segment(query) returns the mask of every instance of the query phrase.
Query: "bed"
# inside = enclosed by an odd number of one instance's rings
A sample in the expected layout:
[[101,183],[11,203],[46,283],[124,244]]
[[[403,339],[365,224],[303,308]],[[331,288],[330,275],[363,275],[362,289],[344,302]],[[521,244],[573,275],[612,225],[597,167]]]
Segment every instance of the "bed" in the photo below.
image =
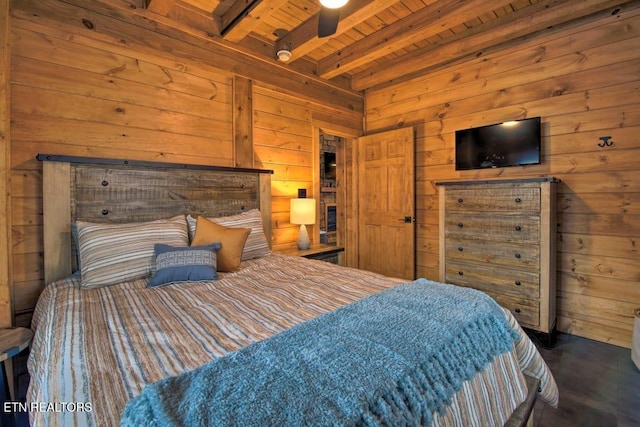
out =
[[[259,415],[268,424],[326,424],[323,420],[340,420],[339,424],[385,424],[384,417],[369,408],[365,418],[324,418],[331,411],[319,403],[309,404],[310,399],[294,399],[295,391],[256,405],[253,401],[267,374],[260,354],[287,343],[284,356],[280,350],[271,383],[261,398],[276,392],[283,370],[310,365],[309,360],[322,360],[314,369],[325,369],[332,357],[350,358],[346,350],[331,352],[334,334],[352,311],[399,291],[460,292],[453,286],[424,281],[416,283],[328,263],[271,252],[266,236],[270,235],[269,171],[191,167],[42,155],[44,176],[45,266],[47,285],[39,299],[33,319],[34,339],[28,365],[31,378],[27,402],[40,408],[29,412],[32,425],[136,425],[143,413],[145,424],[165,425],[168,419],[153,413],[159,404],[171,417],[171,424],[184,424],[194,416],[192,390],[220,381],[226,372],[234,372],[228,387],[244,382],[249,390],[223,389],[212,404],[209,395],[194,411],[204,425],[259,424],[250,417]],[[531,407],[531,398],[537,395],[553,406],[557,405],[558,393],[553,377],[535,347],[510,314],[487,301],[505,336],[512,336],[508,346],[461,373],[465,381],[441,368],[443,381],[456,385],[442,393],[437,411],[427,410],[420,419],[434,425],[498,425],[527,419],[518,413]],[[239,260],[233,259],[234,267],[179,281],[160,262],[165,254],[158,243],[150,271],[128,275],[130,267],[113,267],[113,250],[122,252],[132,239],[138,245],[153,229],[152,238],[174,248],[189,246],[210,224],[205,219],[232,230],[250,229]],[[349,386],[342,398],[350,409],[337,411],[339,417],[361,404],[368,390],[353,392]],[[371,361],[379,368],[366,370],[372,382],[394,369],[381,357]],[[490,339],[464,335],[463,345],[469,351],[479,351]],[[378,322],[384,330],[389,319],[358,317],[357,324]],[[326,336],[329,344],[307,346],[310,336]],[[313,393],[318,387],[315,380],[300,384],[305,393]],[[479,297],[474,294],[454,311],[470,308]],[[286,418],[277,418],[265,409],[278,405]],[[302,336],[306,342],[294,348],[285,340]],[[220,250],[194,245],[203,257]],[[377,311],[398,319],[391,304]],[[435,296],[428,295],[429,310],[438,310]],[[113,241],[114,229],[122,239],[110,247],[103,241]],[[222,412],[206,419],[207,406]],[[105,268],[97,267],[96,259],[110,260]],[[401,310],[418,298],[409,294]],[[402,397],[390,405],[398,412]],[[184,255],[181,249],[173,249],[168,255]],[[448,328],[444,319],[432,328]],[[354,375],[355,391],[363,379]],[[417,324],[415,317],[406,317],[407,324]],[[160,286],[148,286],[160,276]],[[447,317],[446,311],[437,314],[438,320]],[[129,254],[121,258],[130,261],[136,257]],[[457,301],[447,293],[445,301]],[[261,375],[245,374],[253,369]]]

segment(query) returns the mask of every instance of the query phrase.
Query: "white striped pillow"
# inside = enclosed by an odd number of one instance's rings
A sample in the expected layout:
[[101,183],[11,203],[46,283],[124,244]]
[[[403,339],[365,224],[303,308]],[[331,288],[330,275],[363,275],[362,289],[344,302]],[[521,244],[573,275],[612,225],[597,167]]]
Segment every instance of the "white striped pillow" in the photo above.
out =
[[175,246],[188,246],[188,233],[184,214],[172,218],[146,222],[118,224],[93,223],[80,221],[76,222],[78,233],[80,260],[82,281],[81,286],[86,289],[92,289],[136,279],[150,277],[155,269],[154,244],[159,243]]
[[[234,215],[207,219],[225,227],[232,228],[251,228],[251,231],[246,241],[242,254],[242,261],[266,256],[271,253],[267,239],[263,228],[262,219],[262,215],[258,209],[253,209],[246,212]],[[187,220],[191,237],[195,236],[196,225],[197,219],[188,214]]]

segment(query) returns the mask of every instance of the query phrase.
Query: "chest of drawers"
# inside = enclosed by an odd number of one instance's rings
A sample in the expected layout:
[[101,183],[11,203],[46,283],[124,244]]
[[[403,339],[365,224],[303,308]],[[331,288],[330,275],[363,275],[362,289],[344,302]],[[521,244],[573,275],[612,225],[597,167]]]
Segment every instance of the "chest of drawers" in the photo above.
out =
[[500,305],[511,311],[522,326],[548,334],[552,332],[556,321],[555,288],[556,231],[555,188],[558,181],[554,178],[533,178],[527,179],[441,182],[437,184],[439,188],[440,225],[440,281],[475,288],[490,294]]

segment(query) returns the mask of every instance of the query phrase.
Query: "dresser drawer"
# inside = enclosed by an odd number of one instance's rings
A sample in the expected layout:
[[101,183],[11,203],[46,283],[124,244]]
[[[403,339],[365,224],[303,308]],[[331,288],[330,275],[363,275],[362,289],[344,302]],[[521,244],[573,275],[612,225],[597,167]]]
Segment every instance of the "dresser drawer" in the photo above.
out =
[[473,236],[508,242],[538,242],[540,238],[540,218],[537,216],[512,216],[480,214],[465,214],[458,213],[447,215],[444,221],[444,229],[446,238],[453,237]]
[[512,313],[521,326],[526,327],[537,328],[540,324],[539,320],[540,316],[539,301],[529,300],[521,298],[517,298],[502,294],[489,294],[495,299],[498,304],[507,309]]
[[539,298],[539,272],[524,271],[491,266],[460,262],[448,260],[446,265],[445,274],[445,282],[454,284],[467,286],[482,290],[486,292],[508,293],[515,296],[535,299]]
[[447,195],[445,203],[445,209],[449,212],[465,212],[474,211],[504,213],[538,213],[540,210],[540,188],[512,188],[486,188],[464,189],[451,189],[447,191]]
[[494,265],[500,265],[536,271],[539,269],[539,245],[532,243],[511,243],[481,239],[476,239],[465,236],[455,236],[451,235],[446,237],[445,249],[447,259],[461,261],[469,261]]
[[508,295],[502,294],[496,292],[486,291],[475,286],[459,285],[462,286],[474,288],[484,292],[490,296],[502,307],[510,311],[514,316],[520,325],[524,327],[535,328],[539,327],[539,305],[538,301],[527,300],[526,298],[513,297]]
[[321,254],[313,256],[307,256],[307,258],[319,260],[335,264],[339,264],[339,256],[336,252],[336,254]]

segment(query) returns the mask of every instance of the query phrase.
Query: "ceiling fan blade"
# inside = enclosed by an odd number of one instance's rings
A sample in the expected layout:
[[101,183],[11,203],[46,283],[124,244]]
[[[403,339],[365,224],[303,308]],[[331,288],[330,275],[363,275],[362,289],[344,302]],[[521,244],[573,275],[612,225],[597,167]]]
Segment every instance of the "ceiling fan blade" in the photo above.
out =
[[337,29],[338,24],[340,15],[339,9],[330,9],[322,6],[319,14],[318,25],[318,37],[320,38],[329,36],[335,33]]

